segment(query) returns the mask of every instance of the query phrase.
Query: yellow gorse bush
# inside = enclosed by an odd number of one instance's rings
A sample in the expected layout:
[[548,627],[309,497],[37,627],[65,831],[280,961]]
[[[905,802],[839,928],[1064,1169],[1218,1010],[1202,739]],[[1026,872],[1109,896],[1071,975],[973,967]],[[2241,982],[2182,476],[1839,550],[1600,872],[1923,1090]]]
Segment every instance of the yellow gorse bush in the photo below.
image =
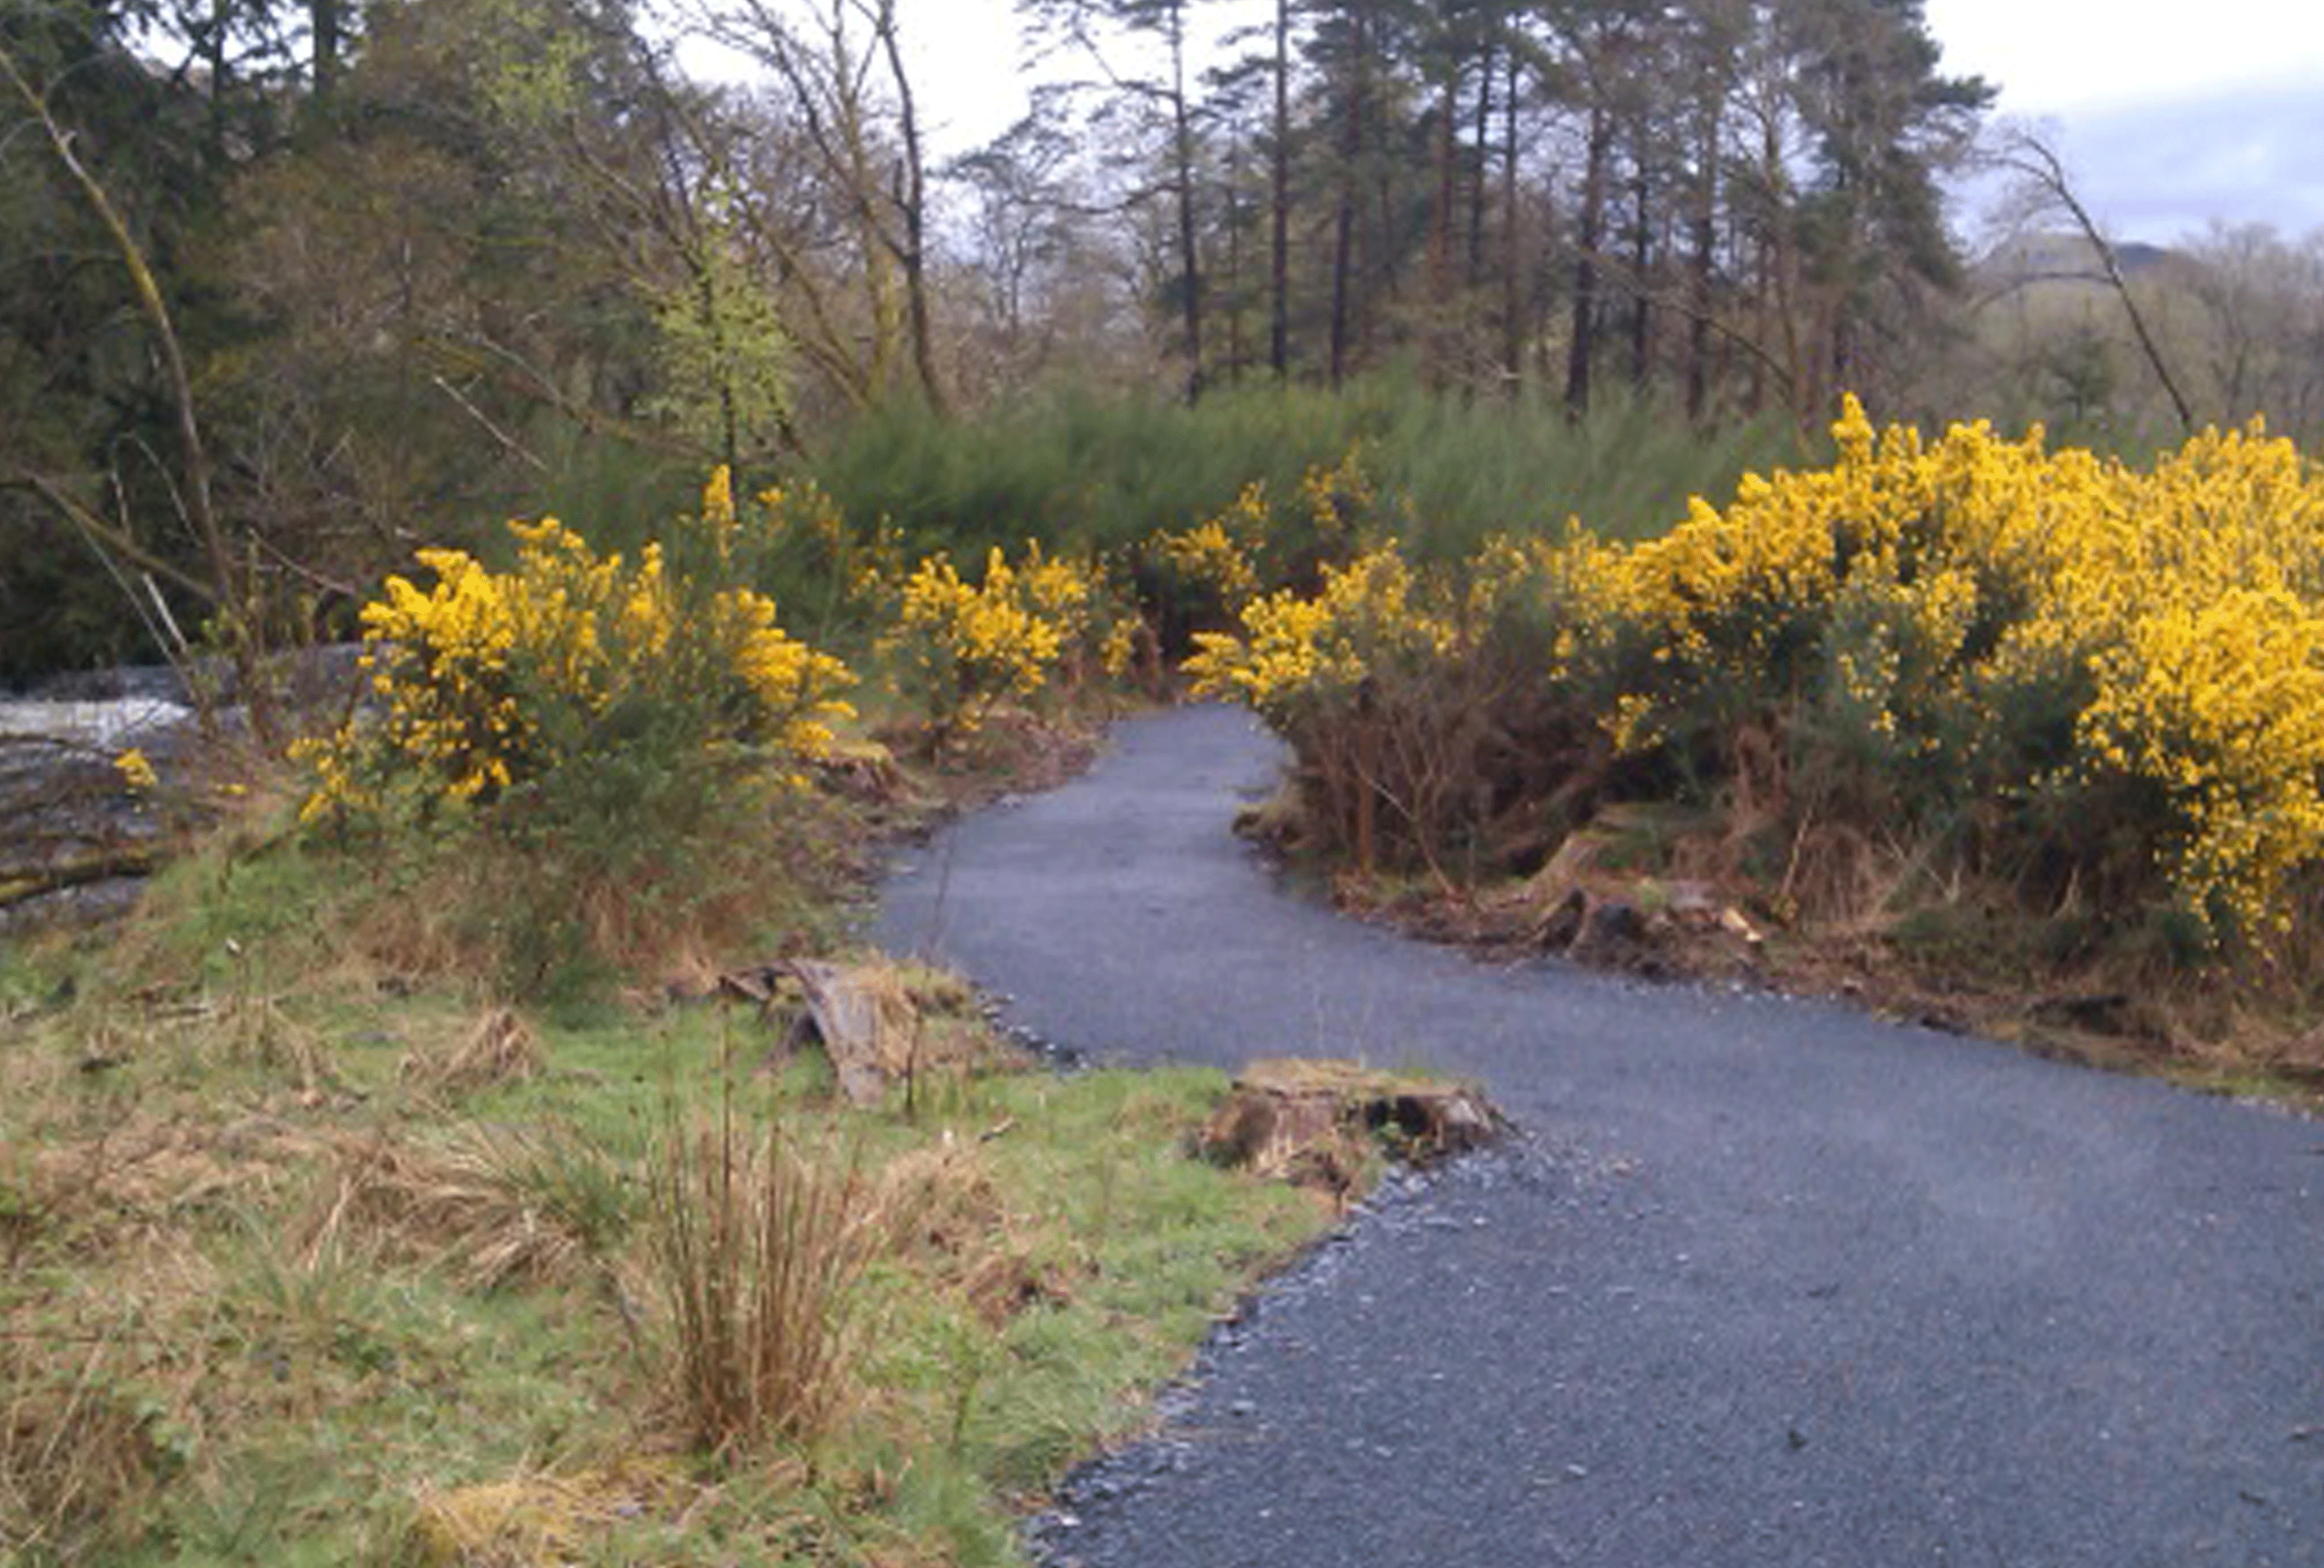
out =
[[1372,673],[1396,664],[1451,654],[1459,643],[1454,625],[1423,604],[1416,573],[1391,541],[1342,567],[1324,567],[1323,588],[1310,598],[1285,589],[1251,601],[1243,611],[1244,635],[1198,633],[1195,652],[1184,666],[1197,695],[1231,696],[1244,701],[1282,728],[1294,724],[1299,706],[1342,697]]
[[833,610],[847,605],[860,612],[889,604],[904,576],[905,551],[894,523],[886,519],[862,531],[851,528],[843,508],[812,477],[803,477],[792,483],[763,489],[755,497],[755,509],[742,528],[764,553],[784,553],[795,560],[807,576],[824,584]]
[[[721,750],[761,748],[781,763],[820,755],[831,742],[830,723],[853,712],[837,696],[853,678],[844,664],[787,634],[770,599],[748,587],[717,586],[673,570],[660,543],[648,543],[632,564],[618,553],[599,556],[579,534],[553,519],[510,524],[521,548],[514,570],[498,573],[458,549],[420,551],[429,585],[393,576],[361,613],[378,711],[301,750],[318,779],[304,810],[309,820],[339,810],[370,808],[395,791],[486,805],[512,789],[565,770],[596,765],[644,733],[665,737],[673,768]],[[731,551],[738,521],[723,469],[706,487],[698,526],[719,559]]]
[[1309,467],[1299,486],[1314,527],[1326,540],[1342,544],[1355,538],[1379,502],[1379,489],[1365,467],[1362,442],[1353,444],[1336,464]]
[[1214,597],[1219,606],[1230,612],[1240,610],[1261,587],[1258,558],[1272,529],[1271,510],[1262,481],[1245,485],[1231,506],[1188,530],[1156,533],[1148,547],[1165,568],[1179,581]]
[[1239,607],[1249,600],[1259,585],[1246,546],[1228,532],[1224,520],[1215,517],[1184,531],[1157,535],[1156,542],[1163,561],[1186,581],[1211,588],[1229,608]]
[[990,550],[981,581],[970,583],[943,553],[926,558],[902,581],[895,619],[881,647],[900,687],[921,709],[932,747],[976,733],[1000,701],[1030,696],[1043,689],[1069,653],[1095,639],[1102,660],[1127,659],[1127,648],[1096,615],[1104,599],[1103,574],[1096,566],[1046,557],[1037,544],[1028,544],[1023,560],[1012,566],[1000,548]]
[[[1231,622],[1269,589],[1315,584],[1328,569],[1345,567],[1384,538],[1379,490],[1365,470],[1360,442],[1333,465],[1309,466],[1296,487],[1297,506],[1278,510],[1263,480],[1244,484],[1232,503],[1186,530],[1157,531],[1146,540],[1142,553],[1159,573],[1169,604],[1163,610],[1199,634]],[[1409,512],[1409,498],[1398,497],[1398,510]]]
[[[1385,549],[1326,574],[1318,593],[1259,595],[1241,609],[1240,635],[1204,637],[1188,668],[1199,690],[1245,700],[1286,731],[1351,721],[1349,696],[1367,676],[1458,662],[1508,652],[1511,611],[1549,630],[1527,648],[1535,688],[1588,712],[1624,754],[1684,747],[1699,767],[1738,724],[1769,723],[1871,769],[1889,799],[1941,810],[2050,799],[2069,824],[2082,797],[2127,813],[2149,864],[2110,868],[2118,882],[2153,879],[2210,933],[2263,939],[2283,924],[2288,880],[2324,860],[2324,483],[2290,444],[2251,430],[2205,433],[2144,471],[2078,450],[2050,452],[2040,431],[2009,441],[1982,423],[1956,425],[1932,443],[1908,427],[1877,430],[1852,398],[1834,430],[1839,455],[1827,469],[1748,477],[1723,509],[1699,499],[1669,535],[1631,547],[1575,530],[1560,540],[1495,540],[1460,571],[1422,577]],[[2085,811],[2066,854],[2098,857],[2126,835]]]

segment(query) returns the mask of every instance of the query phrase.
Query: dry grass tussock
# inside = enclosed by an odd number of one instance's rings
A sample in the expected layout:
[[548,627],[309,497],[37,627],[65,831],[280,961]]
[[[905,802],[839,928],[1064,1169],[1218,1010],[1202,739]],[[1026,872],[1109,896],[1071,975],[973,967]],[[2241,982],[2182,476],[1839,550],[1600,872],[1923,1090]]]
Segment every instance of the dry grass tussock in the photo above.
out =
[[247,1071],[318,1101],[346,1088],[328,1044],[318,1031],[295,1016],[289,993],[266,985],[245,965],[241,965],[226,983],[185,993],[161,987],[90,1000],[54,1023],[49,1033],[72,1040],[75,1049],[65,1061],[85,1079],[132,1064],[166,1062],[184,1075],[222,1069]]
[[412,1522],[404,1545],[414,1568],[537,1568],[579,1560],[598,1538],[632,1520],[673,1515],[696,1490],[665,1465],[634,1462],[612,1468],[566,1474],[530,1473],[486,1483],[447,1489],[423,1488],[414,1499]]
[[882,1232],[876,1186],[864,1175],[859,1149],[798,1141],[778,1113],[750,1126],[729,1101],[706,1123],[673,1115],[650,1165],[649,1231],[654,1279],[667,1306],[672,1370],[669,1388],[673,1417],[697,1449],[733,1455],[774,1443],[810,1444],[831,1430],[848,1404],[853,1383],[852,1359],[863,1318],[856,1287]]
[[0,1560],[15,1561],[14,1554],[68,1553],[158,1483],[168,1463],[152,1432],[154,1411],[121,1397],[122,1374],[132,1359],[119,1342],[101,1335],[74,1342],[16,1337],[0,1338]]
[[218,1357],[204,1324],[223,1282],[215,1268],[175,1233],[121,1237],[106,1249],[102,1277],[67,1277],[48,1270],[48,1289],[38,1289],[28,1274],[0,1300],[0,1563],[101,1561],[133,1536],[142,1508],[185,1471],[200,1447],[205,1416],[196,1393],[214,1373]]
[[259,1206],[297,1185],[328,1146],[325,1136],[263,1110],[207,1121],[189,1113],[133,1110],[94,1136],[60,1138],[33,1151],[11,1172],[8,1185],[26,1242],[34,1230],[77,1250],[121,1251],[144,1238],[168,1233],[195,1216],[233,1205]]
[[537,1035],[516,1012],[503,1007],[484,1011],[461,1035],[435,1047],[414,1050],[401,1062],[398,1074],[406,1084],[431,1095],[455,1097],[511,1084],[529,1082],[545,1071],[545,1060]]
[[560,1126],[528,1130],[466,1123],[424,1140],[343,1132],[329,1139],[327,1172],[304,1212],[292,1218],[288,1233],[307,1265],[343,1250],[384,1249],[388,1255],[448,1268],[472,1289],[574,1279],[607,1260],[631,1222],[630,1175],[587,1139]]
[[[912,1149],[890,1162],[879,1175],[876,1211],[882,1218],[882,1251],[906,1261],[943,1289],[954,1293],[986,1324],[997,1328],[1030,1307],[1069,1302],[1092,1266],[1085,1257],[1061,1253],[1011,1213],[978,1144],[949,1141]],[[1006,1136],[1006,1127],[995,1127],[986,1137]]]

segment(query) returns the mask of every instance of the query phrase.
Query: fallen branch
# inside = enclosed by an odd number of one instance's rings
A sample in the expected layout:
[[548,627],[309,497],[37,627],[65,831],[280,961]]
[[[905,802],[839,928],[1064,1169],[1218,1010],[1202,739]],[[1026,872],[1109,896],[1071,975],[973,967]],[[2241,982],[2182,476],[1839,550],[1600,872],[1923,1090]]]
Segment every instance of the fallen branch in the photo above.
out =
[[0,909],[9,909],[37,898],[106,881],[151,874],[160,857],[150,848],[118,848],[53,865],[0,872]]

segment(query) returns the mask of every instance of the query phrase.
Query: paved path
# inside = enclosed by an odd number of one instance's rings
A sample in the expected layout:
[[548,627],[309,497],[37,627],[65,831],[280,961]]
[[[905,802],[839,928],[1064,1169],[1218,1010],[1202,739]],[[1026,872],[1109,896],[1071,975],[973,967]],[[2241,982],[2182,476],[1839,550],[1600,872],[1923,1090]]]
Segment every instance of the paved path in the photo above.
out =
[[1106,1468],[1045,1539],[1059,1563],[1208,1568],[1967,1564],[1992,1568],[2324,1563],[2324,1126],[1789,1000],[1626,982],[1552,964],[1499,969],[1356,925],[1280,890],[1228,833],[1234,804],[1266,789],[1277,753],[1241,715],[1188,708],[1120,727],[1112,753],[1081,782],[965,821],[895,876],[883,904],[882,939],[898,950],[932,949],[1014,1001],[1015,1019],[1047,1038],[1108,1056],[1239,1063],[1256,1054],[1330,1053],[1475,1075],[1528,1130],[1528,1148],[1383,1205],[1222,1350],[1162,1438]]

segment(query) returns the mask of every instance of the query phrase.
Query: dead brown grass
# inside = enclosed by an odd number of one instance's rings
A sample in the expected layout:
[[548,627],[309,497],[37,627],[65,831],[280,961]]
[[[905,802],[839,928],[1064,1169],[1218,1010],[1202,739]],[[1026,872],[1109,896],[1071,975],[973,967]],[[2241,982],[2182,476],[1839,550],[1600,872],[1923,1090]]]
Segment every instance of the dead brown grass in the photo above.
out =
[[65,1562],[78,1561],[105,1545],[105,1526],[159,1482],[163,1463],[146,1433],[150,1417],[121,1396],[122,1373],[130,1358],[118,1342],[105,1335],[56,1339],[12,1333],[0,1340],[0,1561],[38,1554]]
[[1038,1245],[1009,1209],[977,1144],[961,1142],[919,1148],[899,1156],[879,1173],[875,1212],[881,1216],[881,1251],[907,1261],[936,1287],[954,1292],[986,1324],[996,1327],[1031,1307],[1069,1302],[1091,1267],[1085,1259],[1064,1258]]
[[262,1204],[300,1179],[300,1173],[322,1147],[316,1135],[263,1110],[208,1121],[165,1110],[131,1109],[96,1136],[58,1139],[31,1155],[18,1178],[47,1238],[78,1252],[121,1250],[146,1234],[180,1225],[191,1214],[235,1204]]
[[[1342,900],[1419,936],[1495,954],[1545,950],[1656,977],[1738,981],[1798,994],[1835,996],[1889,1017],[2016,1043],[2036,1053],[2214,1088],[2324,1104],[2323,940],[2263,954],[2202,956],[2173,943],[2161,913],[2148,925],[2100,926],[2068,894],[2058,907],[2029,907],[2021,887],[1941,859],[1942,844],[1877,830],[1852,819],[1806,817],[1782,827],[1771,807],[1783,799],[1780,776],[1761,765],[1742,805],[1717,811],[1610,803],[1564,838],[1540,872],[1526,880],[1440,896],[1426,888],[1348,877],[1336,885]],[[1589,941],[1591,911],[1618,904],[1628,911],[1634,939],[1608,945]],[[2319,910],[2294,920],[2295,931],[2324,929]]]
[[337,1134],[327,1144],[331,1167],[309,1204],[290,1223],[289,1234],[308,1266],[337,1249],[358,1248],[448,1267],[471,1288],[572,1280],[604,1261],[625,1221],[616,1198],[626,1175],[586,1140],[558,1128],[531,1132],[467,1122],[429,1142],[407,1141],[383,1135]]
[[668,1465],[634,1462],[613,1468],[565,1474],[528,1473],[492,1482],[448,1488],[423,1488],[416,1497],[406,1550],[417,1568],[545,1568],[582,1559],[595,1540],[627,1524],[676,1517],[697,1492]]
[[0,1296],[0,1563],[39,1562],[67,1564],[106,1560],[112,1550],[135,1538],[148,1517],[145,1506],[161,1494],[198,1447],[203,1417],[194,1396],[211,1365],[210,1342],[198,1327],[220,1281],[215,1269],[175,1231],[142,1229],[109,1239],[96,1269],[76,1255],[69,1265],[14,1275]]
[[405,1057],[398,1070],[404,1082],[431,1095],[457,1096],[535,1078],[545,1069],[545,1060],[537,1037],[516,1011],[498,1007],[484,1012],[463,1035],[438,1048],[417,1050]]
[[882,1228],[872,1187],[853,1152],[793,1147],[779,1111],[747,1126],[730,1100],[707,1125],[672,1121],[651,1163],[649,1228],[655,1282],[668,1307],[668,1393],[674,1418],[696,1449],[733,1456],[776,1443],[811,1444],[832,1429],[852,1394],[853,1339],[862,1320],[854,1289]]

